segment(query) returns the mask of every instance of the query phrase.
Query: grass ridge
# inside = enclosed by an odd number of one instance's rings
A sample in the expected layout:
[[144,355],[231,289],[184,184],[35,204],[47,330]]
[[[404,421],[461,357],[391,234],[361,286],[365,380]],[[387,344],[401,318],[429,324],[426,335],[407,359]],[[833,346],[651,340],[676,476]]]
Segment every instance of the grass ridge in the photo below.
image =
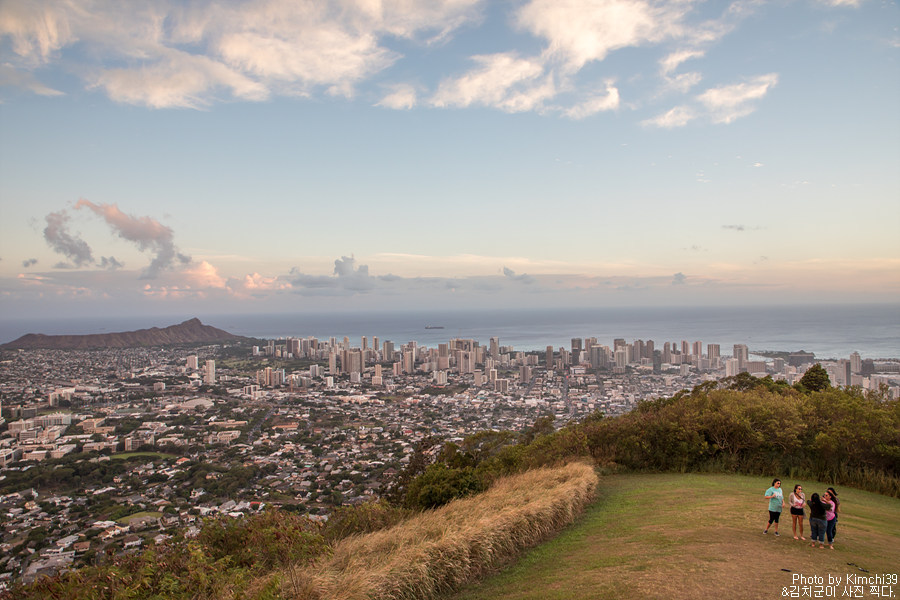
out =
[[598,479],[592,466],[584,462],[574,462],[562,467],[538,469],[500,480],[483,494],[456,500],[438,509],[421,513],[390,529],[349,537],[337,543],[331,556],[301,571],[298,579],[282,578],[284,595],[300,600],[329,598],[335,600],[382,599],[401,600],[431,598],[450,592],[498,567],[572,522],[594,497]]

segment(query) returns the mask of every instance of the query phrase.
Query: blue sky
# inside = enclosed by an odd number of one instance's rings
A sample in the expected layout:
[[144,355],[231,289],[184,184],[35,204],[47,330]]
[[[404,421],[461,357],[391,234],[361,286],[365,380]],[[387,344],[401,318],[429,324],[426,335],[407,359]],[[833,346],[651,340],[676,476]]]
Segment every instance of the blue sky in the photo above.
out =
[[760,1],[539,0],[495,3],[472,1],[223,2],[5,1],[0,8],[0,306],[8,316],[201,313],[245,311],[434,307],[688,305],[895,301],[900,293],[900,12],[896,2],[836,0]]

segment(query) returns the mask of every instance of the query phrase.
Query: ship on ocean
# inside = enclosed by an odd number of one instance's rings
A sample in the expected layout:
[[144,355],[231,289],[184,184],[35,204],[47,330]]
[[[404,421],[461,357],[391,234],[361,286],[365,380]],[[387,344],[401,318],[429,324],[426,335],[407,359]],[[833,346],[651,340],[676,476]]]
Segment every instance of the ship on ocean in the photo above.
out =
[[443,329],[446,327],[442,326],[426,325],[425,328],[426,330],[437,329]]

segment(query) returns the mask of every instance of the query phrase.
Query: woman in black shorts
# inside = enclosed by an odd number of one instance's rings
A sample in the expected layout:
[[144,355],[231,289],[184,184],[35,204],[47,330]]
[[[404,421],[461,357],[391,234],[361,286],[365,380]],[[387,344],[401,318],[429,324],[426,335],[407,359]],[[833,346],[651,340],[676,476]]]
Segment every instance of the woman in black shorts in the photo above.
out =
[[[802,490],[802,486],[797,483],[789,497],[790,512],[792,521],[793,535],[794,539],[806,540],[803,536],[804,509],[805,503],[805,496]],[[799,524],[799,539],[797,534]]]

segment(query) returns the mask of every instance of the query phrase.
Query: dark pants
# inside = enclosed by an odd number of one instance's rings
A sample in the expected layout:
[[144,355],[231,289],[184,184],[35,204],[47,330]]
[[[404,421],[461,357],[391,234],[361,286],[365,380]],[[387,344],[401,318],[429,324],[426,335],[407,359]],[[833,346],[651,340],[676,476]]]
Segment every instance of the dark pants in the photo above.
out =
[[826,525],[826,532],[828,543],[831,544],[834,539],[836,534],[837,516],[833,519],[828,521]]
[[824,544],[827,524],[824,519],[810,518],[809,521],[811,533],[811,539],[813,542],[818,541]]

